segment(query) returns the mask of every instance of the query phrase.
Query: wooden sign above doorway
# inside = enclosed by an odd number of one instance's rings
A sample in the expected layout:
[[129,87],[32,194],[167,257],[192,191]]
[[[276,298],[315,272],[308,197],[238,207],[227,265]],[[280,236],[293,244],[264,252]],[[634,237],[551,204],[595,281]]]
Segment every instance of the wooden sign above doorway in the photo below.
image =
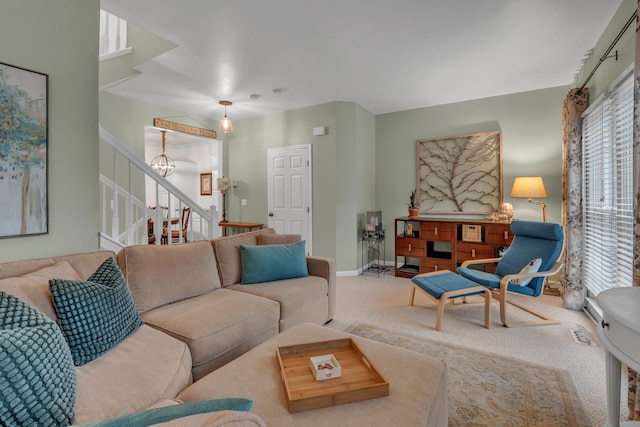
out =
[[187,125],[158,118],[154,118],[153,123],[154,126],[160,128],[201,136],[217,139],[217,135],[216,131],[208,129]]

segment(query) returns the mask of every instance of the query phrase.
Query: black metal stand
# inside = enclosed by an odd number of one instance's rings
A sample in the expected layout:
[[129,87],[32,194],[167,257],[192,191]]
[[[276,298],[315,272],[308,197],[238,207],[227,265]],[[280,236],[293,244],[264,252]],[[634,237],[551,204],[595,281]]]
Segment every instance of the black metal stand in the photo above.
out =
[[385,230],[378,230],[372,231],[362,230],[362,276],[366,272],[376,274],[378,277],[391,269],[384,265],[385,241]]

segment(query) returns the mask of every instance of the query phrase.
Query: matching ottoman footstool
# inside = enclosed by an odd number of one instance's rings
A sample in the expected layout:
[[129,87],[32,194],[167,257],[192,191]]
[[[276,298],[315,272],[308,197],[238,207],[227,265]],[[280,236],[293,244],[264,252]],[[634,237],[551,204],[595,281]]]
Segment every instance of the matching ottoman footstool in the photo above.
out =
[[476,295],[482,295],[485,299],[485,327],[489,329],[491,322],[491,314],[490,310],[491,298],[491,290],[448,270],[438,271],[417,275],[412,278],[412,282],[409,305],[413,307],[416,289],[420,291],[432,300],[438,304],[435,330],[440,331],[444,309],[444,305],[448,299],[452,298]]
[[[447,427],[447,369],[444,362],[415,352],[313,324],[304,323],[292,327],[263,343],[224,366],[214,371],[185,389],[177,398],[183,401],[192,401],[230,397],[248,398],[254,401],[252,412],[256,414],[269,426],[285,427],[290,426],[401,426],[405,427],[418,426]],[[389,383],[389,396],[338,405],[291,414],[288,411],[276,355],[276,348],[296,344],[337,339],[351,337],[368,357]]]

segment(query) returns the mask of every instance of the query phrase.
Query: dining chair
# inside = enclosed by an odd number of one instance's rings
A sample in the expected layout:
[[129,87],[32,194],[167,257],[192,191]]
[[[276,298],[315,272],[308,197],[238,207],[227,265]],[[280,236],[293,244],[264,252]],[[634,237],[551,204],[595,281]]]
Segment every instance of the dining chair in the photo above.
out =
[[187,207],[182,209],[181,222],[180,221],[181,226],[181,230],[171,230],[171,235],[172,243],[181,243],[181,237],[182,239],[182,243],[188,242],[188,224],[189,222],[191,209]]

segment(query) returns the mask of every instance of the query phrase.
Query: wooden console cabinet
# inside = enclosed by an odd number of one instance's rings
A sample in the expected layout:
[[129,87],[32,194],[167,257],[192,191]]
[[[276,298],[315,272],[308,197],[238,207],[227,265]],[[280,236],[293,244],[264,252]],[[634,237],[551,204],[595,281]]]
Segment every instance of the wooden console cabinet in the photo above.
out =
[[[395,275],[399,277],[412,277],[419,273],[423,273],[445,269],[453,271],[466,260],[480,259],[498,257],[500,248],[505,248],[509,246],[513,238],[510,228],[510,223],[499,223],[487,221],[472,220],[401,217],[395,219],[395,255],[394,259]],[[495,265],[486,265],[487,271],[493,271]]]

